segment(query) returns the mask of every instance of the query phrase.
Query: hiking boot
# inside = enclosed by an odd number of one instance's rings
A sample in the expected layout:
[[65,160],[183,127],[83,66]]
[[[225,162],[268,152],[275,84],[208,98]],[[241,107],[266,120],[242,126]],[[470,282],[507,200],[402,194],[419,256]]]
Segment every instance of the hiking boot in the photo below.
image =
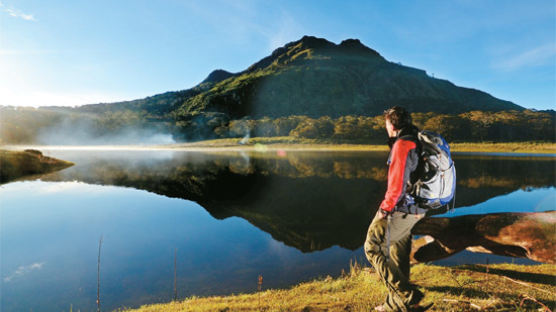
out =
[[418,304],[424,297],[424,293],[423,293],[419,290],[416,288],[415,288],[413,297],[409,303],[410,307],[412,305],[418,305]]

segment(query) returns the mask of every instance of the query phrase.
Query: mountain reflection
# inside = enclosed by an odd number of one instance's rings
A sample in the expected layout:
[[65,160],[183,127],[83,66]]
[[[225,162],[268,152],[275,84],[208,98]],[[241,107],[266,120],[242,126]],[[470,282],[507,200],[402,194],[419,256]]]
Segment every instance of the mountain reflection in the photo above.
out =
[[[292,152],[275,154],[239,153],[218,153],[170,152],[164,155],[153,152],[106,152],[95,154],[84,152],[58,152],[55,156],[75,162],[76,166],[63,171],[43,176],[44,181],[82,181],[87,183],[133,187],[166,196],[198,201],[213,217],[220,219],[235,216],[243,218],[269,234],[275,239],[304,252],[325,249],[335,245],[354,250],[362,245],[369,222],[384,194],[386,186],[387,169],[385,165],[387,154],[374,152],[344,153],[322,153]],[[553,158],[506,158],[462,155],[454,157],[458,176],[456,207],[475,205],[491,198],[521,189],[555,186],[554,173],[555,168]]]

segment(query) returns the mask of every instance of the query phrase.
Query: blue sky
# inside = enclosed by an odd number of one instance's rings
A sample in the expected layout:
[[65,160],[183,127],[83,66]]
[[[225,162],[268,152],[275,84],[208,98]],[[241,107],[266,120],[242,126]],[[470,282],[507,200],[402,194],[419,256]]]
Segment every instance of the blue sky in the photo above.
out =
[[240,71],[272,52],[276,48],[307,35],[322,37],[336,43],[348,38],[357,38],[389,60],[425,70],[436,77],[450,80],[457,85],[478,89],[528,108],[547,109],[556,107],[556,1],[483,1],[479,0],[437,1],[264,1],[236,0],[200,1],[170,0],[151,1],[135,0],[119,1],[0,0],[0,105],[77,105],[139,98],[171,90],[187,89],[197,84],[213,70],[219,68],[234,72]]

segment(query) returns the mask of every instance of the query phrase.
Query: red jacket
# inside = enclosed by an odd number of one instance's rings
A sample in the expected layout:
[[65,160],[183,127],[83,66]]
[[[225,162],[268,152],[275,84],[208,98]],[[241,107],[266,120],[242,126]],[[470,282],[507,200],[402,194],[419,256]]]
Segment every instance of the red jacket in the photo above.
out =
[[407,189],[410,184],[411,175],[417,168],[419,160],[419,155],[415,136],[413,135],[417,129],[413,127],[409,129],[403,129],[397,139],[394,143],[391,150],[388,161],[389,168],[388,175],[388,186],[385,197],[380,206],[380,209],[390,212],[396,208],[407,204],[406,195]]

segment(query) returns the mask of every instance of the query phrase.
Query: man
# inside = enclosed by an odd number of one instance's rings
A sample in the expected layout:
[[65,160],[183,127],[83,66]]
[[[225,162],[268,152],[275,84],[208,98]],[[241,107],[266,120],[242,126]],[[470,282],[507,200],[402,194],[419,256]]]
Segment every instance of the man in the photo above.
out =
[[387,133],[391,150],[388,160],[388,187],[384,198],[368,230],[366,241],[364,247],[367,258],[381,278],[388,290],[388,295],[385,303],[374,309],[378,311],[424,311],[427,307],[417,305],[424,295],[414,286],[410,284],[409,277],[410,270],[409,259],[411,248],[411,228],[425,215],[426,211],[415,204],[409,192],[411,184],[414,180],[419,162],[420,145],[417,136],[418,130],[412,123],[410,114],[402,107],[396,106],[384,112]]

